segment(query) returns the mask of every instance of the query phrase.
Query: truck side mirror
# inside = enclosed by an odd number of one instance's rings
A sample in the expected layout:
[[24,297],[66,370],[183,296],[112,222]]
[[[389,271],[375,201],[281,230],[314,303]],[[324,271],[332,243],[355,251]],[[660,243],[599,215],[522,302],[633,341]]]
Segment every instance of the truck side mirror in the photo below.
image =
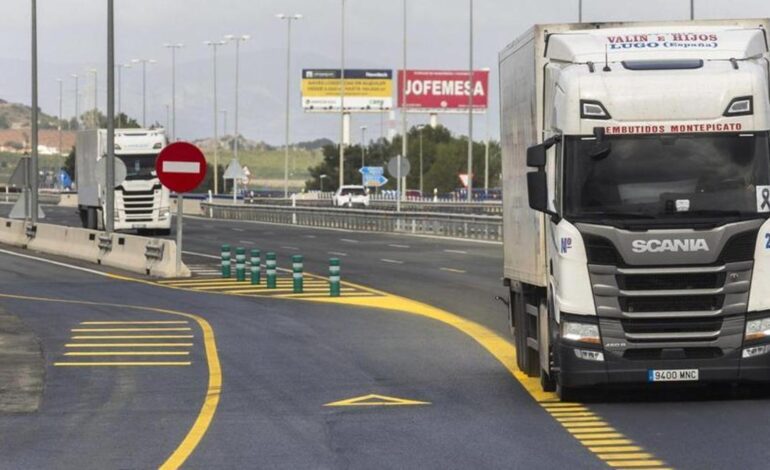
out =
[[528,196],[530,208],[539,212],[553,215],[552,211],[549,209],[548,198],[548,191],[547,174],[543,171],[536,171],[527,173]]
[[546,151],[545,144],[540,144],[527,148],[527,166],[532,167],[543,168],[546,164]]

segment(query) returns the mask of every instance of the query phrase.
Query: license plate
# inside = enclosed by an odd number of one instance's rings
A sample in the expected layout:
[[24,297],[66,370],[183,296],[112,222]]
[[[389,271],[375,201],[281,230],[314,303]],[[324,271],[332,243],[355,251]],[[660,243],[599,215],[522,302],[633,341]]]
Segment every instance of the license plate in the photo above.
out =
[[147,227],[147,224],[132,224],[132,228],[137,229],[142,229]]
[[699,369],[685,369],[681,370],[648,370],[648,382],[674,382],[695,381],[699,380]]

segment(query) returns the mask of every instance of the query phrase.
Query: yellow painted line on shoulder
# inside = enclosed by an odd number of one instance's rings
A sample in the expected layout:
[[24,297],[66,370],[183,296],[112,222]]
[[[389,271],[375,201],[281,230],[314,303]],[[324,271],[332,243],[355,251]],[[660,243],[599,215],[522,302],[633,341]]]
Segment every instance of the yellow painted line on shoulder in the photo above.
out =
[[563,423],[584,422],[599,421],[603,419],[597,416],[592,416],[590,417],[557,417],[555,418],[558,422]]
[[588,428],[606,426],[610,426],[606,422],[600,421],[594,421],[590,422],[585,422],[563,423],[559,423],[568,430],[575,429],[581,429]]
[[585,433],[591,433],[595,434],[599,433],[618,432],[614,428],[606,426],[608,427],[577,428],[566,429],[571,433],[577,437],[578,434]]
[[191,328],[187,327],[171,327],[167,328],[86,328],[79,328],[71,329],[71,332],[81,333],[96,332],[104,333],[105,332],[150,332],[173,331],[191,331]]
[[610,446],[619,445],[630,445],[634,443],[628,439],[584,439],[579,441],[586,446],[591,446],[606,445]]
[[597,416],[593,412],[587,411],[579,411],[577,412],[552,412],[551,415],[558,418],[575,417],[590,417]]
[[147,343],[73,343],[65,344],[65,348],[79,348],[112,347],[192,347],[194,343],[155,343],[149,342]]
[[60,367],[138,367],[168,366],[190,366],[192,362],[55,362],[53,366]]
[[595,447],[590,447],[589,449],[590,451],[598,454],[613,453],[638,452],[644,451],[641,447],[637,446],[599,446]]
[[79,323],[82,325],[158,325],[181,324],[189,324],[189,321],[84,321]]
[[633,460],[605,461],[609,466],[617,468],[619,467],[626,468],[640,468],[659,467],[665,465],[662,461],[656,460],[642,459],[644,460]]
[[87,335],[85,336],[80,335],[76,336],[72,336],[72,339],[77,340],[100,339],[190,339],[194,338],[194,335]]
[[553,415],[558,413],[573,412],[578,412],[589,411],[589,409],[583,406],[576,406],[572,405],[574,406],[559,408],[546,408],[547,411]]
[[[323,299],[329,296],[321,296],[316,293],[305,293],[301,294],[284,294],[272,296],[276,298],[289,299],[319,300]],[[343,291],[342,297],[372,297],[379,296],[376,294],[365,292],[356,292],[344,293]]]
[[596,454],[600,459],[607,460],[631,460],[650,459],[654,457],[651,454],[647,453],[634,453],[630,452],[628,453],[618,453]]
[[68,352],[64,353],[64,356],[187,356],[191,353],[187,351],[177,351],[173,352],[167,351],[112,351],[108,352]]
[[[0,294],[0,298],[9,298],[21,300],[78,305],[84,305],[131,309],[140,311],[167,314],[195,321],[202,331],[208,371],[208,380],[202,405],[194,422],[182,442],[177,446],[160,467],[161,470],[170,470],[180,468],[190,456],[206,433],[213,419],[220,400],[222,387],[222,372],[214,332],[208,321],[197,315],[172,310],[140,306],[60,299],[47,298],[6,294]],[[106,275],[113,279],[134,282],[139,280],[112,274]],[[148,281],[141,283],[154,284]]]
[[580,440],[587,439],[621,439],[625,437],[625,436],[619,433],[615,432],[607,432],[605,433],[577,433],[573,434],[575,438]]

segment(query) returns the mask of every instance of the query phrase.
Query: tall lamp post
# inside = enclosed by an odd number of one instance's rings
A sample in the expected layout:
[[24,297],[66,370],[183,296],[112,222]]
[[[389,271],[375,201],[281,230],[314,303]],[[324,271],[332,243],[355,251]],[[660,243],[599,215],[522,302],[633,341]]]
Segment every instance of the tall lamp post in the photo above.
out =
[[131,63],[127,64],[116,64],[115,68],[117,72],[117,110],[118,118],[117,127],[120,128],[122,127],[122,69],[127,68],[131,68]]
[[362,169],[365,165],[366,149],[366,135],[367,127],[366,125],[362,125],[361,127],[360,125],[361,135],[361,150],[362,154],[361,165]]
[[93,75],[94,85],[94,108],[92,118],[92,122],[94,129],[99,129],[99,122],[98,99],[98,71],[95,69],[91,69],[87,71]]
[[286,69],[286,89],[285,112],[285,122],[284,177],[284,197],[288,198],[289,157],[290,129],[290,95],[291,73],[291,37],[292,23],[303,18],[301,14],[288,15],[284,14],[275,15],[278,19],[286,21],[287,25],[287,46]]
[[28,189],[30,192],[29,204],[31,210],[27,213],[30,215],[30,221],[33,227],[37,224],[38,216],[38,67],[37,28],[37,4],[36,0],[31,0],[31,90],[32,106],[30,119],[31,121],[31,154],[30,169],[28,177]]
[[345,0],[341,0],[341,55],[340,78],[341,101],[340,104],[340,132],[339,155],[339,187],[344,186],[344,168],[345,146],[345,74]]
[[58,103],[58,123],[57,127],[58,131],[58,152],[61,157],[62,153],[62,116],[63,94],[63,80],[58,78],[56,80],[58,83],[59,88]]
[[695,0],[690,0],[690,20],[694,20],[695,18]]
[[176,51],[184,46],[184,44],[180,43],[173,44],[167,43],[163,46],[171,50],[172,60],[172,90],[171,113],[171,140],[176,141],[176,77],[175,69],[176,67]]
[[153,59],[134,59],[130,62],[138,64],[141,63],[142,65],[142,124],[143,128],[147,128],[146,113],[146,98],[147,94],[146,89],[146,72],[147,64],[155,64],[157,61]]
[[401,170],[402,162],[402,158],[407,158],[408,147],[407,144],[408,135],[407,110],[407,0],[403,0],[403,68],[401,116],[402,120],[402,151],[397,160],[397,189],[396,206],[397,212],[401,212],[401,202],[405,195],[403,188]]
[[474,62],[473,47],[473,0],[469,0],[469,31],[470,35],[469,48],[469,88],[468,111],[468,127],[469,131],[468,140],[468,152],[467,163],[468,169],[467,201],[472,202],[473,180],[473,107],[474,99],[473,66]]
[[240,44],[250,39],[250,35],[226,35],[225,39],[235,44],[236,51],[235,58],[235,99],[234,122],[234,136],[235,140],[234,145],[234,160],[238,161],[239,135],[239,58],[239,54]]
[[79,124],[80,120],[79,113],[79,76],[76,74],[71,74],[71,77],[74,78],[75,83],[74,92],[74,100],[75,120],[76,126],[79,130]]
[[420,195],[423,196],[423,173],[424,175],[423,166],[423,131],[426,126],[424,125],[418,125],[417,128],[419,132],[419,148],[420,152],[419,169],[420,174],[419,175],[419,185]]
[[328,175],[324,174],[323,174],[319,176],[320,182],[320,190],[322,194],[323,192],[323,185],[324,179],[328,179]]
[[217,48],[228,44],[223,40],[218,41],[205,41],[204,44],[212,48],[213,68],[213,100],[214,122],[214,194],[219,194],[218,178],[219,168],[219,151],[218,114],[219,114],[218,107],[217,74]]

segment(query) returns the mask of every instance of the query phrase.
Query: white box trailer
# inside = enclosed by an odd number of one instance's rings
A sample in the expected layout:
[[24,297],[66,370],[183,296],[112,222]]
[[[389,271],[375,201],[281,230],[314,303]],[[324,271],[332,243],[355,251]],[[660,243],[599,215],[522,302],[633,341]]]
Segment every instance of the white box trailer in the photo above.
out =
[[[744,331],[759,326],[749,318],[770,309],[770,295],[760,292],[760,282],[770,282],[770,225],[766,224],[770,191],[767,143],[770,120],[767,19],[678,22],[554,24],[534,26],[499,53],[504,224],[504,280],[511,289],[510,312],[520,368],[531,375],[540,375],[545,388],[565,393],[573,388],[600,384],[649,382],[676,375],[656,371],[688,369],[684,379],[739,381],[770,378],[768,357],[742,358],[745,349],[759,346]],[[722,262],[735,240],[743,237],[745,255],[733,263]],[[734,170],[747,182],[740,195],[726,189],[739,183],[722,176]],[[740,153],[732,148],[751,149],[751,160],[743,168]]]

